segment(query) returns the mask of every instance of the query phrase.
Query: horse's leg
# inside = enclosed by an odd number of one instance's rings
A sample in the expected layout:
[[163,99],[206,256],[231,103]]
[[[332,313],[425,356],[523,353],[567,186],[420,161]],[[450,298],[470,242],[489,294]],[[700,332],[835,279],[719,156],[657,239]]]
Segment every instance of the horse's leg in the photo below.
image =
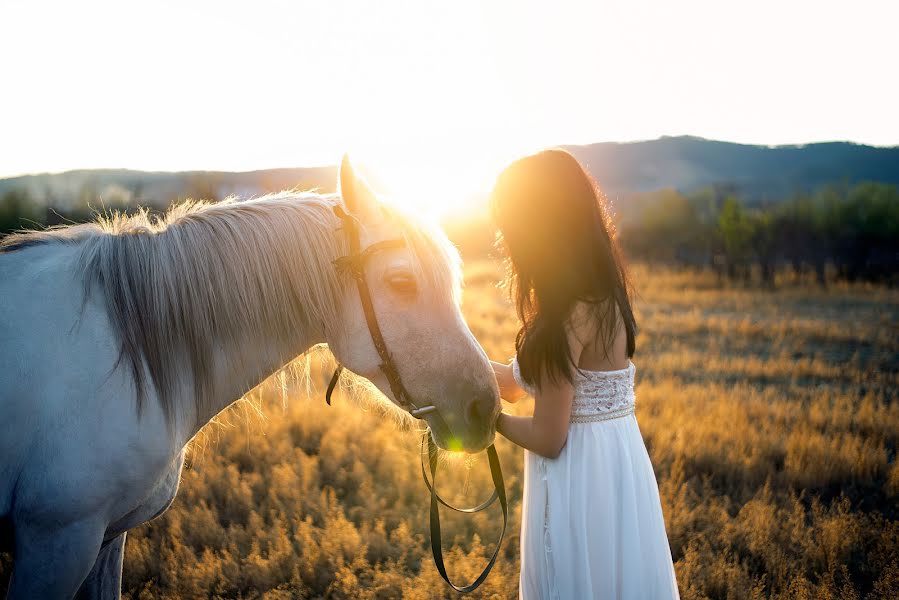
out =
[[42,527],[34,527],[27,523],[15,523],[15,551],[12,575],[8,591],[8,600],[19,600],[72,598],[92,568],[101,546],[105,526],[92,519],[77,522],[61,528],[52,530]]
[[119,600],[121,593],[122,566],[125,546],[126,533],[122,533],[102,547],[92,569],[80,588],[76,596],[76,600]]

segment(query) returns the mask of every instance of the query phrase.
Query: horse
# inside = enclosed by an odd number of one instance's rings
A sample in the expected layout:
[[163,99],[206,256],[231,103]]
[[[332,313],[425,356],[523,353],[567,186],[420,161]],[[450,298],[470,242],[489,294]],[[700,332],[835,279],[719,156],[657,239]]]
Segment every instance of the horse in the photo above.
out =
[[440,421],[430,434],[439,448],[476,452],[492,444],[500,399],[490,363],[465,323],[460,311],[461,259],[443,233],[382,202],[345,157],[339,168],[337,194],[287,192],[239,201],[182,203],[158,218],[146,212],[98,217],[93,223],[9,235],[0,242],[0,535],[14,558],[8,598],[119,598],[126,531],[161,515],[174,501],[189,440],[221,411],[315,346],[325,344],[341,365],[372,384],[389,402],[398,403],[382,370],[355,286],[333,263],[348,251],[339,213],[355,218],[364,247],[397,237],[402,240],[366,257],[365,276],[384,340],[409,395],[436,408],[423,417]]

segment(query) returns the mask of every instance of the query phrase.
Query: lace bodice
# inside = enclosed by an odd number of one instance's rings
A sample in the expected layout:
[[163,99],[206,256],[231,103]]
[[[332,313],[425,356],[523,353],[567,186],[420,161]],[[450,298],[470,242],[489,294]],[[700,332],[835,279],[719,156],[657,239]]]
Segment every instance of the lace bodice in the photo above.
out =
[[[633,413],[635,405],[634,383],[635,367],[631,361],[625,369],[610,371],[598,371],[580,370],[575,372],[574,386],[575,392],[572,407],[571,422],[591,422],[624,416]],[[533,397],[535,390],[523,381],[517,358],[512,361],[513,375],[517,383]]]

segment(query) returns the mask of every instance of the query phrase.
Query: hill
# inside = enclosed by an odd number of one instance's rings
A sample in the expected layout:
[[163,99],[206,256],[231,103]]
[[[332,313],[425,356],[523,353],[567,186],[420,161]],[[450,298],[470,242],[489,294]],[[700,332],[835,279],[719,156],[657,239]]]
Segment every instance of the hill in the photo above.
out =
[[811,192],[829,183],[854,183],[869,181],[899,184],[899,147],[875,147],[845,142],[835,142],[782,146],[748,145],[709,140],[690,136],[682,136],[630,143],[600,143],[581,146],[564,146],[584,164],[611,198],[672,187],[683,194],[710,187],[728,187],[749,203],[756,203],[782,199],[798,191]]

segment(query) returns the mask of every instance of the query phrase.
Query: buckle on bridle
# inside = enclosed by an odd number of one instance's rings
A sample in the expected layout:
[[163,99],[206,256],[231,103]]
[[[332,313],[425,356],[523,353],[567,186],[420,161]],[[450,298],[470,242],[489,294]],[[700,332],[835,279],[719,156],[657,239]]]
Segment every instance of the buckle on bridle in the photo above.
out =
[[358,254],[353,255],[347,255],[339,257],[333,260],[333,265],[339,274],[351,274],[356,277],[362,273],[362,256]]
[[416,418],[420,419],[429,414],[437,412],[438,408],[433,405],[430,405],[419,408],[415,408],[408,411],[410,415]]

